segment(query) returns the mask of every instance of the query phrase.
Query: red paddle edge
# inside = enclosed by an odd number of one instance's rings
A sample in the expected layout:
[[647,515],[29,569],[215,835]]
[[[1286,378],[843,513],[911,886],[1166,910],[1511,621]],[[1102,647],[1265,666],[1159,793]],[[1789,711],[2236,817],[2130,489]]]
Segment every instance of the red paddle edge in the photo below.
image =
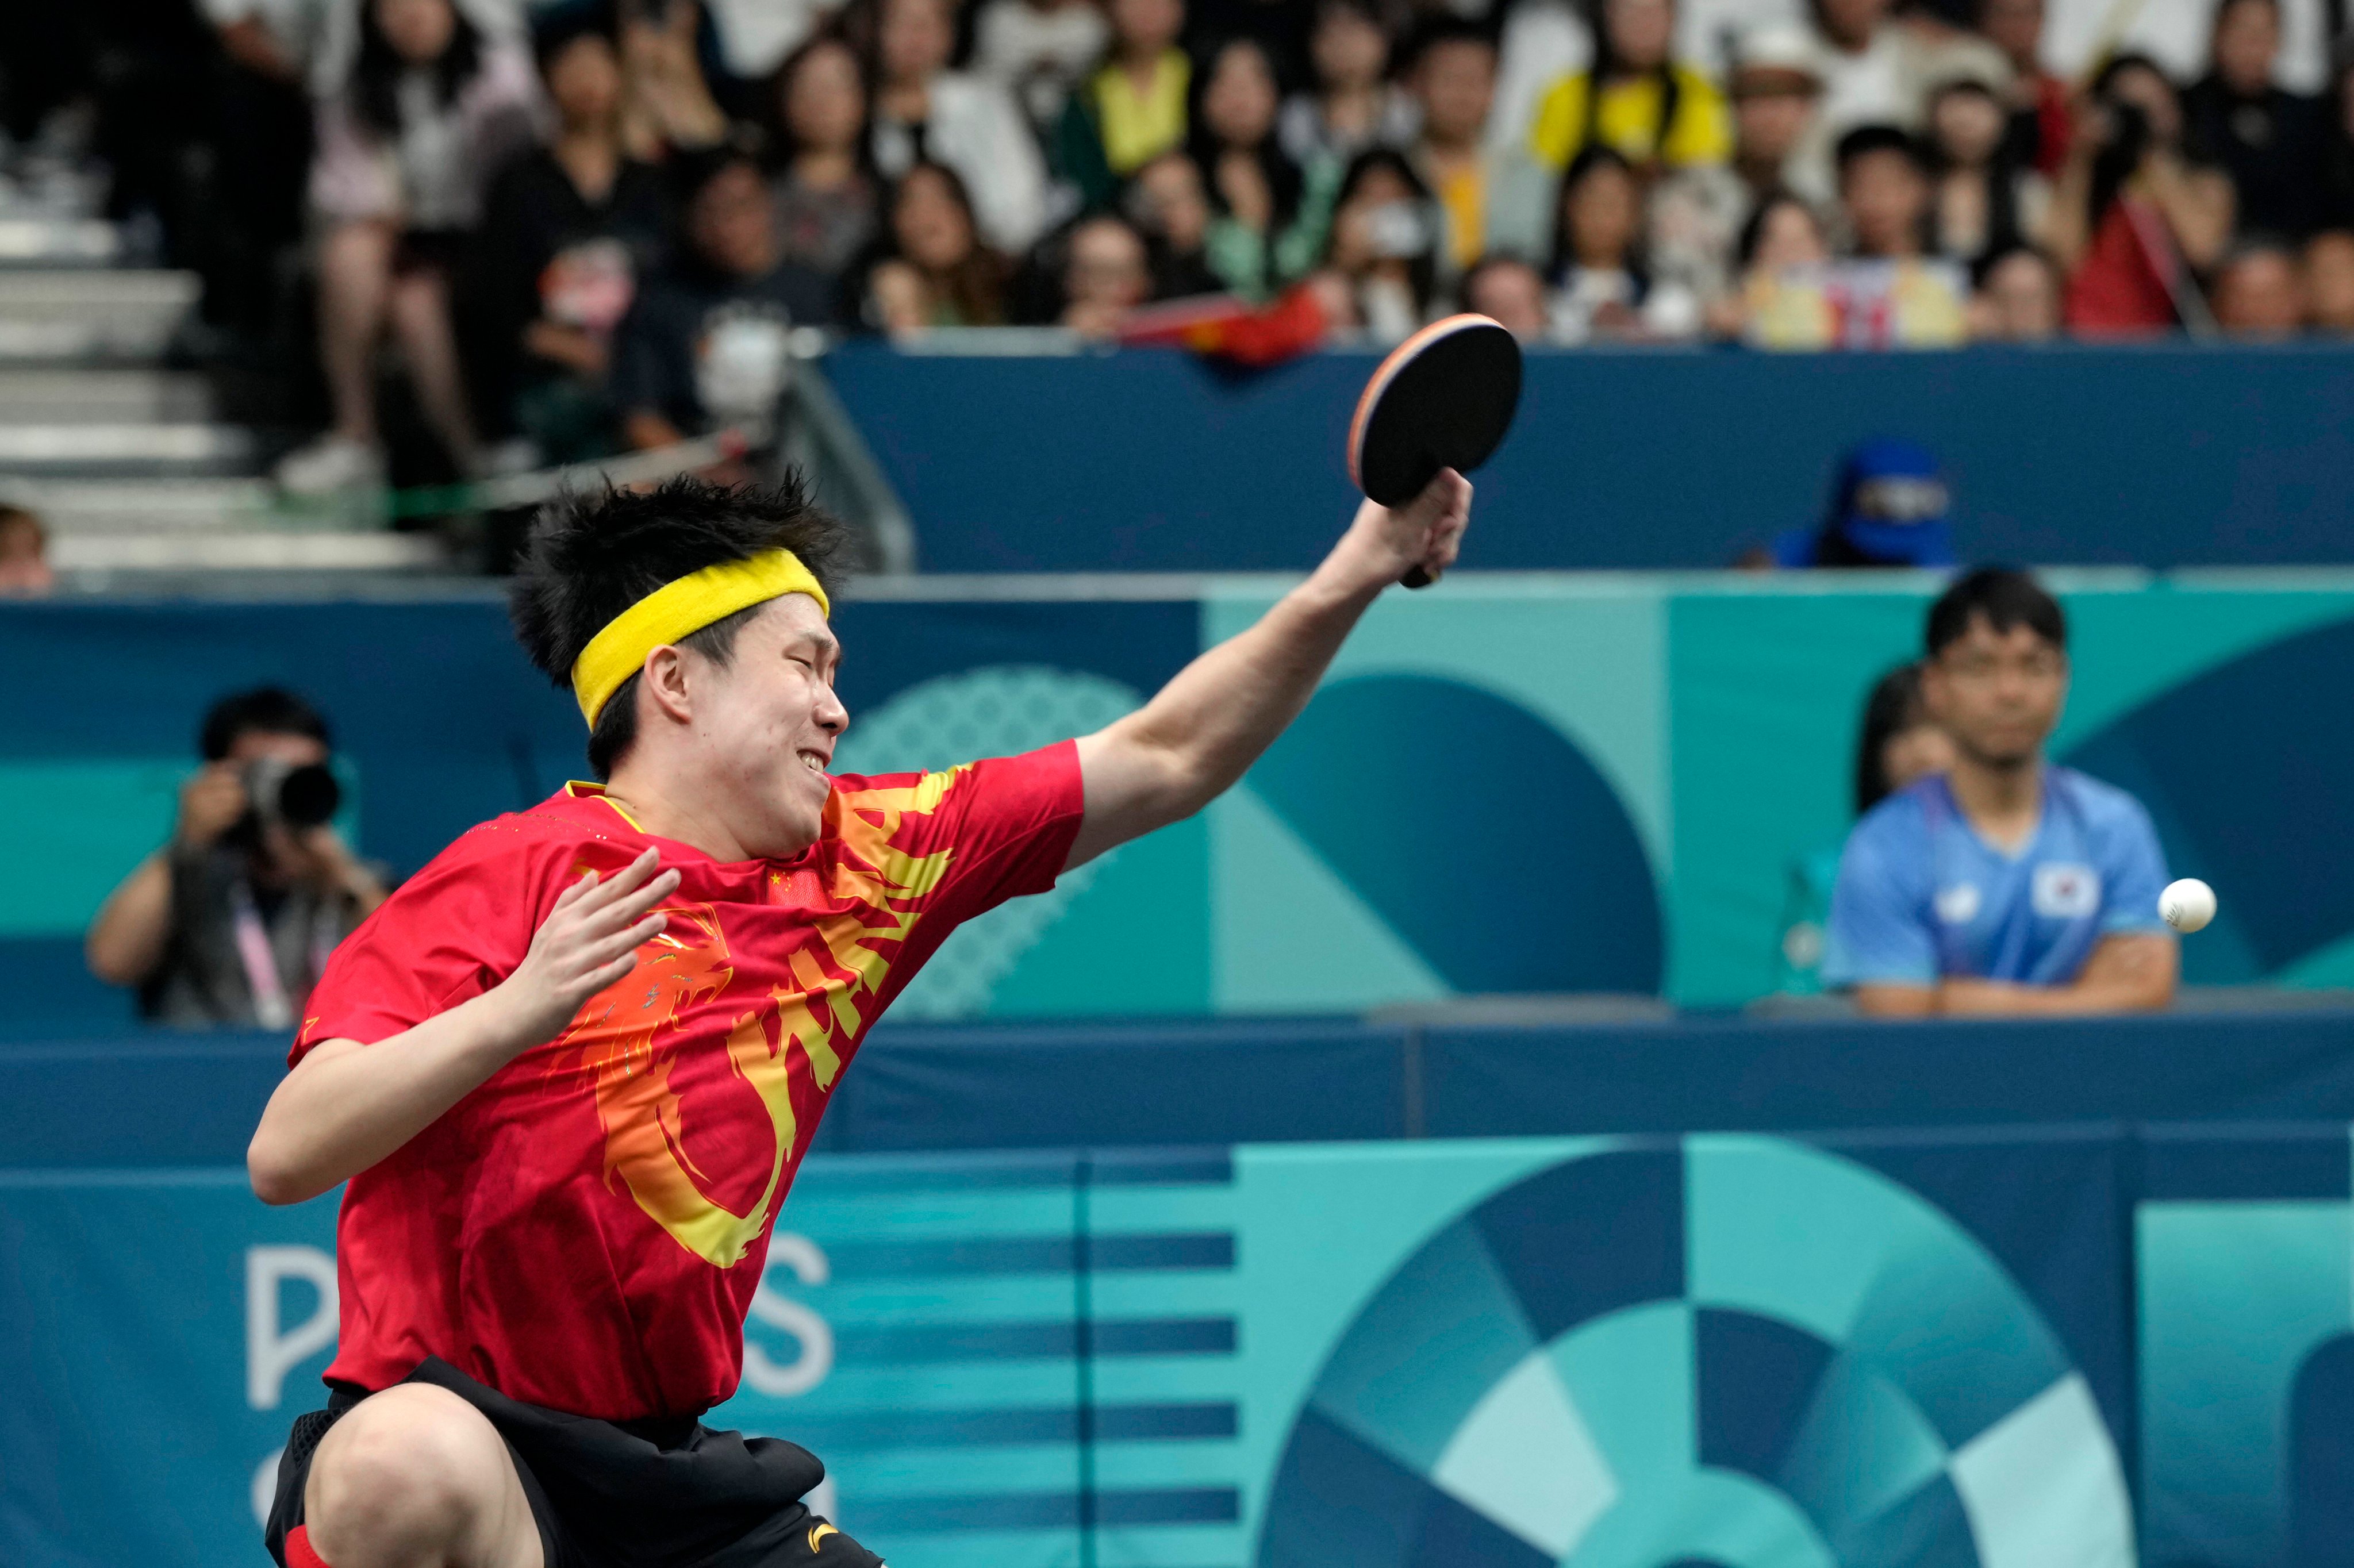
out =
[[1362,393],[1355,408],[1349,435],[1347,459],[1351,482],[1363,491],[1361,472],[1363,440],[1373,408],[1394,376],[1433,342],[1469,328],[1487,325],[1504,331],[1500,322],[1478,313],[1463,313],[1442,319],[1417,331],[1386,355]]

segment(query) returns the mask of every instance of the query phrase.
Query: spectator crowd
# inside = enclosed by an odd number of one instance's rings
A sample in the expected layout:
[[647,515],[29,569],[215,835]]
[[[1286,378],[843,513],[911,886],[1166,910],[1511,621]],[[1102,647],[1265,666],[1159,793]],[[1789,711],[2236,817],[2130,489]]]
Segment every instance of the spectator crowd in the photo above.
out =
[[397,344],[424,422],[460,471],[480,471],[518,450],[554,461],[671,442],[761,407],[789,373],[792,329],[812,325],[916,338],[944,327],[1056,323],[1095,338],[1147,335],[1163,302],[1224,295],[1297,347],[1336,335],[1394,341],[1448,309],[1482,310],[1533,342],[1734,341],[1766,347],[1918,345],[2190,332],[2261,338],[2354,332],[2354,51],[2320,98],[2282,88],[2280,0],[2216,0],[2206,73],[2182,83],[2144,54],[2112,52],[2083,80],[2062,80],[2042,64],[2043,0],[1811,0],[1808,21],[1726,29],[1718,59],[1680,54],[1676,0],[181,0],[199,6],[222,65],[206,121],[223,175],[200,258],[230,311],[272,245],[305,258],[332,428],[281,467],[290,490],[330,490],[380,476],[376,355]]

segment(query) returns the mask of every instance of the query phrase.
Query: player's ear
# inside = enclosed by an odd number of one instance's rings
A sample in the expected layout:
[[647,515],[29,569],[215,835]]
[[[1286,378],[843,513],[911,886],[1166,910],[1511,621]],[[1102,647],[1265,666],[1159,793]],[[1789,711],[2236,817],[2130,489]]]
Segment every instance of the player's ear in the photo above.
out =
[[693,712],[687,660],[680,648],[665,644],[651,652],[641,673],[640,685],[661,716],[681,723],[692,722]]

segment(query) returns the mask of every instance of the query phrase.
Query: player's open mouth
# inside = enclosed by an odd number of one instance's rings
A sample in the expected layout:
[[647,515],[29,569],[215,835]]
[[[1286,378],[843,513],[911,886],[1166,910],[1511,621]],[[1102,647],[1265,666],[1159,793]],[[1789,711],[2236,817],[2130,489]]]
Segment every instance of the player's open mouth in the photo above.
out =
[[811,771],[822,775],[825,772],[829,758],[823,755],[810,749],[802,749],[798,752],[799,757]]

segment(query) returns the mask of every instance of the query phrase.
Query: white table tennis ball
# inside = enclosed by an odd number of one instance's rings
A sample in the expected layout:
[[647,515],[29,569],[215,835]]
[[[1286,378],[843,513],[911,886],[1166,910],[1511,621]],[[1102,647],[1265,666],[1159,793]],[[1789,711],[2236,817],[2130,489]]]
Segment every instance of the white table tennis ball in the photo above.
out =
[[2194,878],[2186,878],[2171,883],[2160,894],[2158,904],[2158,911],[2167,923],[2178,930],[2188,933],[2200,931],[2211,921],[2217,910],[2217,896],[2208,884]]

